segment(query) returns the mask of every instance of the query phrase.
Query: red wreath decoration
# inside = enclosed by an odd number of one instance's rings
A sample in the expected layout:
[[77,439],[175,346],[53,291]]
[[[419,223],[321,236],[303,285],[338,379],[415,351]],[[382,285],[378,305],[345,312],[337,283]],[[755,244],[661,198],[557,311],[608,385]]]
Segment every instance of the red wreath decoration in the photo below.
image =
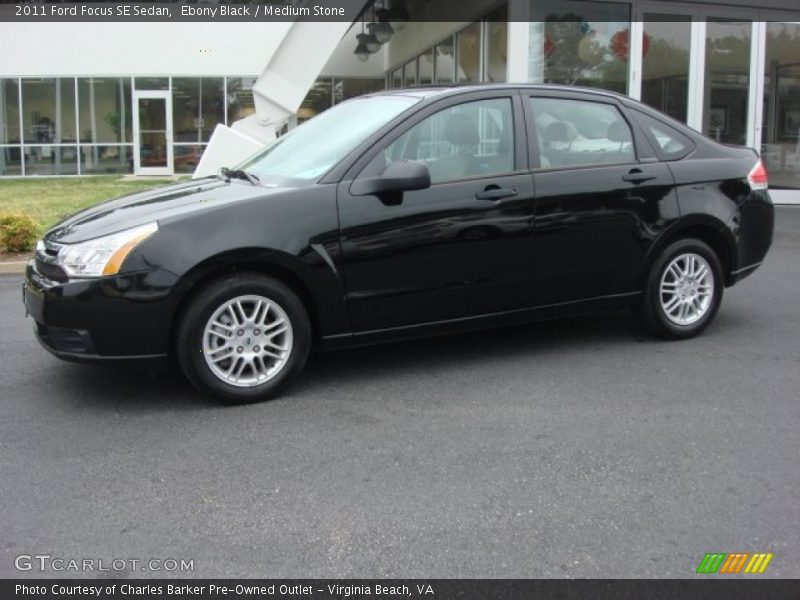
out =
[[[615,33],[611,39],[610,46],[613,53],[621,60],[627,60],[629,53],[629,29],[626,28]],[[643,35],[642,46],[643,58],[648,55],[650,47],[650,38],[646,33]]]
[[543,44],[543,48],[545,57],[548,58],[552,55],[556,48],[554,43],[549,33],[545,33],[545,36]]

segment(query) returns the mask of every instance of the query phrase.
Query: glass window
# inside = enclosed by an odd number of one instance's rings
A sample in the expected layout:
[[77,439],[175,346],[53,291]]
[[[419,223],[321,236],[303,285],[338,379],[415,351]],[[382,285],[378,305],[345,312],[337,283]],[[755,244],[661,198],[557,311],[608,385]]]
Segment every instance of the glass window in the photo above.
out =
[[399,88],[403,87],[402,73],[402,69],[398,68],[392,72],[390,82],[391,80],[391,88]]
[[480,82],[480,34],[481,22],[474,22],[457,33],[456,38],[457,54],[456,58],[457,62],[457,82]]
[[800,188],[800,24],[792,23],[767,23],[765,80],[764,89],[764,109],[762,135],[762,158],[768,171],[770,187],[777,188]]
[[359,96],[379,91],[384,89],[384,79],[355,79],[339,79],[334,81],[334,104]]
[[19,110],[19,85],[17,79],[0,79],[0,144],[20,143]]
[[18,146],[7,147],[0,146],[0,175],[21,175],[21,148]]
[[417,63],[415,58],[407,63],[403,67],[403,74],[404,86],[412,86],[416,85],[417,81]]
[[308,120],[328,109],[333,105],[332,91],[332,80],[328,78],[322,78],[317,80],[310,89],[297,112],[298,123]]
[[81,174],[104,174],[131,173],[133,169],[133,159],[132,146],[128,145],[82,145],[80,148]]
[[130,143],[132,139],[131,124],[132,120],[131,113],[132,102],[129,78],[78,78],[79,118],[79,134],[81,143]]
[[174,141],[179,142],[207,142],[217,124],[224,124],[224,93],[223,78],[174,78],[172,89],[172,102]]
[[636,119],[651,135],[652,141],[655,142],[660,158],[667,160],[681,158],[694,148],[694,143],[686,136],[670,126],[657,119],[638,111],[633,111]]
[[28,143],[39,144],[76,142],[75,109],[75,94],[74,79],[37,79],[22,79],[24,141]]
[[683,122],[687,121],[689,67],[691,35],[691,18],[686,16],[646,13],[644,25],[642,79],[641,98],[643,102]]
[[540,155],[540,167],[545,168],[556,168],[631,162],[635,160],[635,155],[630,127],[616,107],[605,103],[557,98],[530,98],[533,110]]
[[199,144],[188,145],[186,144],[177,144],[173,146],[174,166],[175,173],[193,173],[205,149],[205,145]]
[[751,24],[747,22],[735,22],[715,20],[708,20],[706,32],[706,63],[703,120],[703,132],[721,143],[745,144],[748,108],[751,32]]
[[135,77],[135,88],[138,90],[169,90],[169,77]]
[[264,182],[303,181],[312,181],[319,178],[341,160],[370,135],[404,111],[419,101],[407,96],[374,96],[354,99],[331,108],[315,118],[291,130],[239,167],[255,174]]
[[507,66],[507,26],[508,16],[507,6],[503,5],[487,16],[487,37],[485,50],[486,82],[505,82]]
[[364,171],[370,175],[383,172],[389,163],[399,160],[423,161],[429,169],[432,183],[437,183],[510,172],[514,170],[513,129],[511,99],[503,98],[470,102],[447,108],[430,116],[413,127],[378,155]]
[[454,80],[455,69],[453,37],[450,37],[435,46],[434,50],[435,70],[435,83],[452,83]]
[[430,49],[420,55],[418,61],[418,83],[421,85],[428,85],[433,83],[434,69],[434,58],[433,49]]
[[76,175],[78,171],[77,166],[78,155],[77,146],[65,146],[37,145],[25,147],[25,169],[26,175]]
[[531,55],[531,74],[535,82],[596,87],[623,93],[627,92],[630,5],[621,3],[591,2],[572,0],[531,0],[531,10],[534,21],[530,23],[531,48],[542,50]]
[[227,78],[227,102],[228,106],[227,111],[228,124],[255,114],[255,109],[252,88],[258,78],[255,77],[249,77],[245,78]]

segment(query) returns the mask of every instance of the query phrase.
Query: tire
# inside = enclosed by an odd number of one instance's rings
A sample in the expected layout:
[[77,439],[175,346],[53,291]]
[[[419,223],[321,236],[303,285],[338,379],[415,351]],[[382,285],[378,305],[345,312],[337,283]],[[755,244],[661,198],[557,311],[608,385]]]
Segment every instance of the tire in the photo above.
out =
[[239,404],[263,401],[275,397],[300,374],[309,356],[312,338],[309,317],[300,299],[288,286],[274,278],[255,273],[238,273],[219,278],[202,288],[190,301],[180,320],[176,338],[176,352],[181,369],[189,381],[200,391],[228,403]]
[[706,243],[697,239],[687,238],[675,241],[665,248],[654,261],[645,281],[641,302],[633,309],[635,314],[649,332],[659,337],[670,339],[687,339],[698,334],[712,323],[721,302],[724,285],[722,266],[718,256]]

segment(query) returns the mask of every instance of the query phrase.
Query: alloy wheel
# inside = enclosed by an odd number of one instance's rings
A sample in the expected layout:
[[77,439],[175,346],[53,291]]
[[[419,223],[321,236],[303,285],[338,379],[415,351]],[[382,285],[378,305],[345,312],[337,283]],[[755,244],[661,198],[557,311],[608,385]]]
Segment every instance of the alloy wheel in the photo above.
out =
[[293,330],[288,315],[280,305],[266,297],[257,295],[242,295],[226,301],[214,311],[204,327],[202,342],[206,364],[214,375],[225,383],[239,387],[253,387],[264,383],[275,377],[285,366],[291,354],[293,343]]
[[702,319],[712,306],[715,289],[715,282],[711,267],[704,257],[696,253],[683,253],[672,259],[664,270],[660,282],[659,292],[662,311],[669,321],[677,325],[684,326],[691,325]]

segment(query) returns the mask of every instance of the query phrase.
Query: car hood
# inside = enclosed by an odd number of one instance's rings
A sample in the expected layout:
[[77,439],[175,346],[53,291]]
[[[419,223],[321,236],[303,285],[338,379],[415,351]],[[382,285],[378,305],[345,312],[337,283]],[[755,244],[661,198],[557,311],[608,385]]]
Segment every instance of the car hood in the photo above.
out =
[[46,232],[45,240],[62,243],[74,243],[99,237],[148,223],[178,216],[187,213],[274,194],[288,189],[279,187],[255,186],[244,181],[232,180],[228,182],[216,177],[210,177],[167,186],[128,195],[97,204],[68,217]]

